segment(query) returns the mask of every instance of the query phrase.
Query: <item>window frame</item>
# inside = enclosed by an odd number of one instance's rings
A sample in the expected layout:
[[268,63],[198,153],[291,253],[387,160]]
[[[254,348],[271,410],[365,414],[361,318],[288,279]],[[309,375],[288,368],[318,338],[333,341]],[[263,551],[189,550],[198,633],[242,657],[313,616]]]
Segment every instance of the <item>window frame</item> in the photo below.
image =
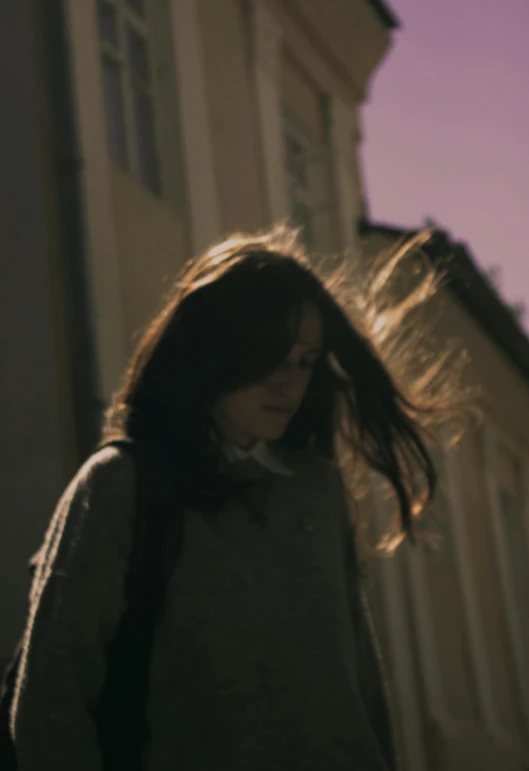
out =
[[[325,145],[310,135],[300,126],[298,121],[292,115],[287,105],[283,103],[282,114],[282,132],[284,151],[284,171],[289,213],[295,225],[299,224],[294,220],[293,211],[295,204],[300,204],[309,211],[312,237],[306,241],[309,248],[315,251],[320,251],[315,230],[315,216],[319,213],[329,213],[336,218],[336,226],[338,230],[339,213],[337,202],[337,189],[334,171],[334,157],[333,148],[328,136]],[[305,189],[290,173],[290,166],[288,152],[288,141],[290,137],[304,149],[304,162],[307,178],[307,185]],[[328,170],[330,191],[328,199],[323,202],[315,201],[315,194],[311,186],[311,164],[319,163],[326,166]]]
[[[430,720],[447,736],[463,735],[474,730],[476,723],[474,718],[466,719],[452,714],[447,702],[441,666],[442,656],[435,630],[434,614],[427,560],[432,556],[427,544],[417,544],[414,548],[407,544],[403,548],[403,557],[405,580],[413,619],[414,631],[418,645],[418,662],[423,683],[427,711]],[[466,542],[461,538],[464,525],[464,512],[460,486],[460,480],[454,460],[454,453],[445,451],[436,458],[436,467],[445,488],[444,493],[446,508],[443,514],[449,542],[451,569],[462,594],[462,608],[464,620],[463,639],[471,664],[475,663],[472,658],[476,654],[469,616],[469,590],[468,577],[462,570],[462,547]],[[480,692],[475,692],[479,682],[475,671],[469,671],[469,681],[474,689],[479,711],[484,709]],[[425,527],[428,531],[427,513]]]
[[[384,588],[391,611],[400,619],[395,621],[393,634],[402,636],[401,648],[395,652],[396,667],[407,666],[409,688],[414,680],[413,667],[408,661],[409,655],[405,647],[416,637],[419,670],[424,690],[429,719],[447,736],[464,734],[475,730],[477,723],[473,720],[467,721],[451,714],[447,704],[440,665],[441,655],[436,637],[426,560],[431,559],[430,549],[426,545],[403,546],[402,562],[403,576],[399,575],[394,559],[385,561],[382,574],[388,573]],[[471,536],[466,523],[461,448],[451,446],[450,434],[442,431],[441,437],[444,450],[435,456],[436,467],[441,476],[446,502],[445,519],[450,532],[454,576],[460,588],[464,620],[464,643],[470,656],[471,669],[469,676],[477,701],[481,723],[498,743],[512,744],[514,738],[510,730],[501,724],[496,709],[484,621],[481,614],[477,590],[477,582],[470,546]],[[381,492],[381,481],[376,475],[372,475],[372,488],[377,535],[382,536],[389,523],[389,497]],[[406,616],[406,596],[409,600],[413,623],[405,632],[399,627]],[[407,703],[409,695],[404,687],[398,698]],[[430,530],[426,512],[426,531]]]
[[[99,7],[100,1],[113,8],[116,14],[117,32],[117,48],[101,38],[98,19],[97,30],[102,68],[105,58],[110,59],[118,65],[119,69],[124,114],[126,166],[123,170],[131,172],[142,188],[156,196],[163,197],[165,192],[165,183],[161,159],[162,149],[162,137],[159,114],[160,95],[157,83],[157,67],[153,52],[154,46],[152,29],[154,21],[150,13],[149,1],[145,0],[145,13],[143,17],[128,4],[126,0],[95,0],[96,16],[99,17]],[[152,109],[152,122],[157,184],[156,190],[143,181],[139,160],[139,149],[133,115],[133,88],[137,88],[150,98]],[[149,84],[137,78],[132,70],[127,51],[126,29],[128,24],[145,42],[150,79]],[[109,147],[109,154],[114,164],[122,168],[113,157]],[[103,107],[106,113],[107,105]]]
[[523,714],[526,739],[529,734],[529,659],[525,653],[523,633],[518,614],[518,598],[512,570],[510,566],[510,552],[504,525],[500,494],[502,489],[501,481],[498,477],[497,451],[500,444],[504,445],[508,451],[514,455],[520,465],[522,504],[521,508],[526,533],[525,544],[529,560],[529,455],[510,437],[490,421],[485,421],[481,432],[486,481],[489,498],[488,514],[492,530],[495,555],[499,573],[501,591],[506,611],[507,631],[517,679],[518,693]]

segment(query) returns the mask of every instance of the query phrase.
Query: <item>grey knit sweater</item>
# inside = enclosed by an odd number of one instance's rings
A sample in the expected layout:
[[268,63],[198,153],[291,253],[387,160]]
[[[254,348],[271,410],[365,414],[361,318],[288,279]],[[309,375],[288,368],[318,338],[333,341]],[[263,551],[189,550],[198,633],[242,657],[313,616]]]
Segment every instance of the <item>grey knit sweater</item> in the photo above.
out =
[[[376,656],[363,609],[338,470],[312,453],[292,453],[286,459],[293,476],[277,476],[250,460],[237,465],[236,473],[259,478],[260,502],[269,522],[263,529],[240,504],[232,502],[213,520],[191,510],[185,515],[183,548],[168,587],[165,607],[155,635],[147,710],[152,740],[146,760],[147,771],[386,771],[395,767],[386,699]],[[105,678],[105,652],[124,609],[124,580],[132,544],[135,481],[132,458],[116,449],[104,449],[83,465],[59,502],[45,538],[31,595],[23,658],[12,717],[20,771],[102,771],[92,714]]]

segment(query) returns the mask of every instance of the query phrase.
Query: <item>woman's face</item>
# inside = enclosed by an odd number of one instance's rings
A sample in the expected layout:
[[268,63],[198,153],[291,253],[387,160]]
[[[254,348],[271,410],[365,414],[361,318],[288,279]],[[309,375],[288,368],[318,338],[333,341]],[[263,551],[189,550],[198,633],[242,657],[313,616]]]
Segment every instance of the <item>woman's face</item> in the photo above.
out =
[[213,410],[213,418],[226,440],[244,449],[250,449],[259,439],[272,440],[279,439],[285,432],[289,423],[301,405],[312,377],[315,364],[322,352],[323,334],[321,317],[316,307],[307,301],[302,308],[297,339],[287,358],[280,367],[262,382],[232,392],[219,399]]

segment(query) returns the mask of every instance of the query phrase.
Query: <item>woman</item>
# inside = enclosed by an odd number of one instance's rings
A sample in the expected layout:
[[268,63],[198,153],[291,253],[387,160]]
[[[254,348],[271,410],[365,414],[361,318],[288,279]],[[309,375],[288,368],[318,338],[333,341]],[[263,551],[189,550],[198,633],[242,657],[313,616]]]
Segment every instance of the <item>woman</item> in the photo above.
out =
[[386,695],[363,603],[344,474],[338,463],[349,447],[351,458],[384,476],[394,490],[400,518],[400,537],[413,534],[413,519],[435,488],[435,473],[421,431],[427,420],[445,408],[424,385],[413,404],[397,387],[382,360],[374,332],[387,345],[389,329],[431,291],[431,275],[412,294],[377,315],[373,306],[401,255],[373,274],[367,297],[356,293],[356,325],[307,261],[295,232],[282,227],[256,237],[237,235],[190,264],[141,339],[107,416],[100,449],[85,463],[61,499],[46,538],[34,586],[12,722],[21,771],[98,771],[103,767],[93,716],[106,674],[107,652],[124,609],[124,578],[131,549],[134,509],[134,468],[129,454],[105,443],[125,437],[153,442],[168,455],[184,510],[183,539],[158,621],[150,667],[147,713],[151,738],[144,757],[148,771],[282,770],[381,771],[397,768]]

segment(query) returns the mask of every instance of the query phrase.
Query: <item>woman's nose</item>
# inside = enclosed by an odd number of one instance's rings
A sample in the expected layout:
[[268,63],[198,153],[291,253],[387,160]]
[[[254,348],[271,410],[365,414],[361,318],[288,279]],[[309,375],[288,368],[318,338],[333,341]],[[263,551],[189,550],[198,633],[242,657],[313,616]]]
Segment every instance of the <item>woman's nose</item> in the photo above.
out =
[[302,396],[306,386],[304,373],[300,371],[297,367],[291,365],[290,367],[282,369],[281,373],[278,373],[275,385],[276,389],[282,393],[295,400]]

